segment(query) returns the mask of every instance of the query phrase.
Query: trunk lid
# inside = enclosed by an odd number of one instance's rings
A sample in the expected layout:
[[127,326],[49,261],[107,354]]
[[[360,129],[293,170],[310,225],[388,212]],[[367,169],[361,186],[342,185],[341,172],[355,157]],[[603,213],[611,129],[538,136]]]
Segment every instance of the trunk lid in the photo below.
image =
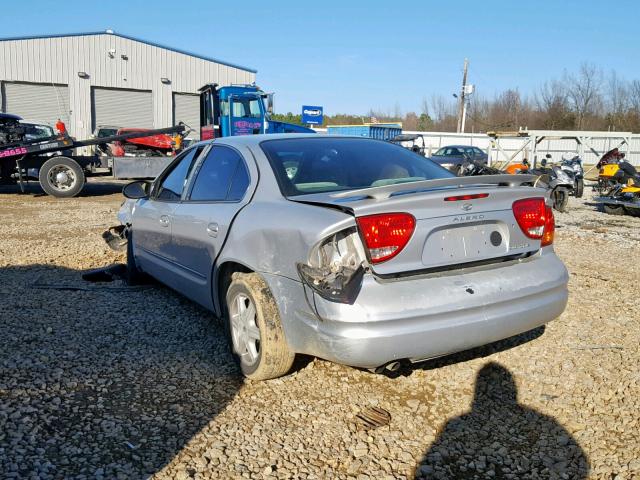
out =
[[[391,275],[442,268],[453,268],[471,263],[521,255],[537,251],[540,247],[540,241],[529,238],[523,233],[514,216],[512,209],[513,202],[521,198],[545,197],[547,190],[520,185],[534,183],[537,177],[529,175],[497,175],[493,176],[452,178],[414,182],[341,192],[309,194],[289,197],[290,200],[341,209],[357,217],[385,213],[407,212],[415,217],[415,228],[409,241],[399,254],[388,260],[371,266],[378,275]],[[483,193],[483,198],[445,200],[445,198]]]

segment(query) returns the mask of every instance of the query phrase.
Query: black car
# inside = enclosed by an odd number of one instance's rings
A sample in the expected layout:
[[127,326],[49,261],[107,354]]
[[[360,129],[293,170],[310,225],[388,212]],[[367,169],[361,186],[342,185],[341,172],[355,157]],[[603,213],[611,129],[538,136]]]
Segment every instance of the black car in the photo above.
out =
[[455,173],[457,173],[466,159],[481,163],[486,163],[488,159],[487,154],[477,147],[465,145],[451,145],[443,147],[438,150],[429,158],[433,161]]

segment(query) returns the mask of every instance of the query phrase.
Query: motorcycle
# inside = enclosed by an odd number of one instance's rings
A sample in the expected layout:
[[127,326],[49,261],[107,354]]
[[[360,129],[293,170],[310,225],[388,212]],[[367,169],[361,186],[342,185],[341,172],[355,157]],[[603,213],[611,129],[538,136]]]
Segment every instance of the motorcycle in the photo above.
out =
[[574,182],[574,185],[572,193],[576,198],[580,198],[583,196],[584,188],[584,171],[581,158],[577,155],[570,154],[570,156],[563,155],[560,167],[563,171],[573,178]]
[[469,176],[486,175],[490,175],[503,174],[504,172],[496,168],[488,166],[486,163],[480,162],[465,155],[465,159],[459,171],[459,176]]
[[540,162],[541,168],[531,168],[526,158],[517,170],[509,171],[505,171],[494,168],[467,157],[464,162],[460,170],[460,176],[489,175],[502,174],[507,173],[516,174],[520,173],[537,175],[540,177],[540,181],[544,183],[550,191],[550,197],[553,202],[553,208],[561,212],[565,212],[566,210],[569,195],[574,191],[574,178],[567,173],[559,166],[555,166],[547,167],[547,160],[552,157],[549,155]]
[[596,166],[599,170],[598,183],[595,188],[601,196],[595,199],[601,210],[608,214],[617,215],[629,214],[640,217],[640,174],[633,165],[624,159],[625,155],[614,149],[604,155]]
[[554,165],[548,166],[548,162],[551,158],[551,154],[547,154],[540,162],[540,168],[530,168],[527,159],[522,162],[527,168],[521,172],[540,176],[541,181],[545,183],[550,191],[550,197],[553,202],[553,208],[560,212],[566,212],[568,201],[568,197],[574,192],[575,182],[574,176],[569,174],[558,165]]

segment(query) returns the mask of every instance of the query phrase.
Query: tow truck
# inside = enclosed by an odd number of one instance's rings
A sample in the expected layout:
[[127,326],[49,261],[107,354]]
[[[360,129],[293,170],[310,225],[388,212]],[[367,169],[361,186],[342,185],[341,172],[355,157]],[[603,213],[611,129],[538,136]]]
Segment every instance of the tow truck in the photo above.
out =
[[[82,191],[88,176],[111,176],[116,179],[132,179],[155,178],[172,160],[174,156],[136,156],[80,155],[73,153],[79,148],[162,134],[175,134],[182,135],[191,127],[180,123],[173,127],[134,132],[106,137],[76,140],[65,134],[48,138],[28,141],[20,134],[19,117],[7,114],[0,114],[0,130],[7,132],[0,139],[0,161],[0,171],[5,177],[7,170],[11,170],[11,178],[15,179],[24,193],[24,183],[31,179],[37,179],[45,193],[57,197],[74,197]],[[270,133],[315,133],[311,129],[269,119],[273,109],[273,94],[265,92],[255,85],[234,85],[221,87],[212,82],[200,88],[200,131],[202,140],[228,136]]]

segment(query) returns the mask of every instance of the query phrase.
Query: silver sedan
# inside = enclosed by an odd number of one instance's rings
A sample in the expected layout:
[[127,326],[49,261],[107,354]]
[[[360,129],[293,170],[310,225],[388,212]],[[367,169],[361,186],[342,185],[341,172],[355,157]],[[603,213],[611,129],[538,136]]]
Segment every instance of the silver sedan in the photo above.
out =
[[402,362],[416,362],[496,341],[540,326],[562,314],[567,301],[567,270],[553,251],[554,219],[545,191],[530,186],[534,178],[525,174],[458,178],[431,161],[391,143],[362,138],[291,134],[230,137],[196,144],[178,156],[154,182],[133,182],[123,189],[127,199],[119,215],[127,240],[128,276],[133,283],[147,274],[209,309],[224,321],[233,351],[246,377],[265,380],[286,374],[298,352],[357,367],[394,369]]

